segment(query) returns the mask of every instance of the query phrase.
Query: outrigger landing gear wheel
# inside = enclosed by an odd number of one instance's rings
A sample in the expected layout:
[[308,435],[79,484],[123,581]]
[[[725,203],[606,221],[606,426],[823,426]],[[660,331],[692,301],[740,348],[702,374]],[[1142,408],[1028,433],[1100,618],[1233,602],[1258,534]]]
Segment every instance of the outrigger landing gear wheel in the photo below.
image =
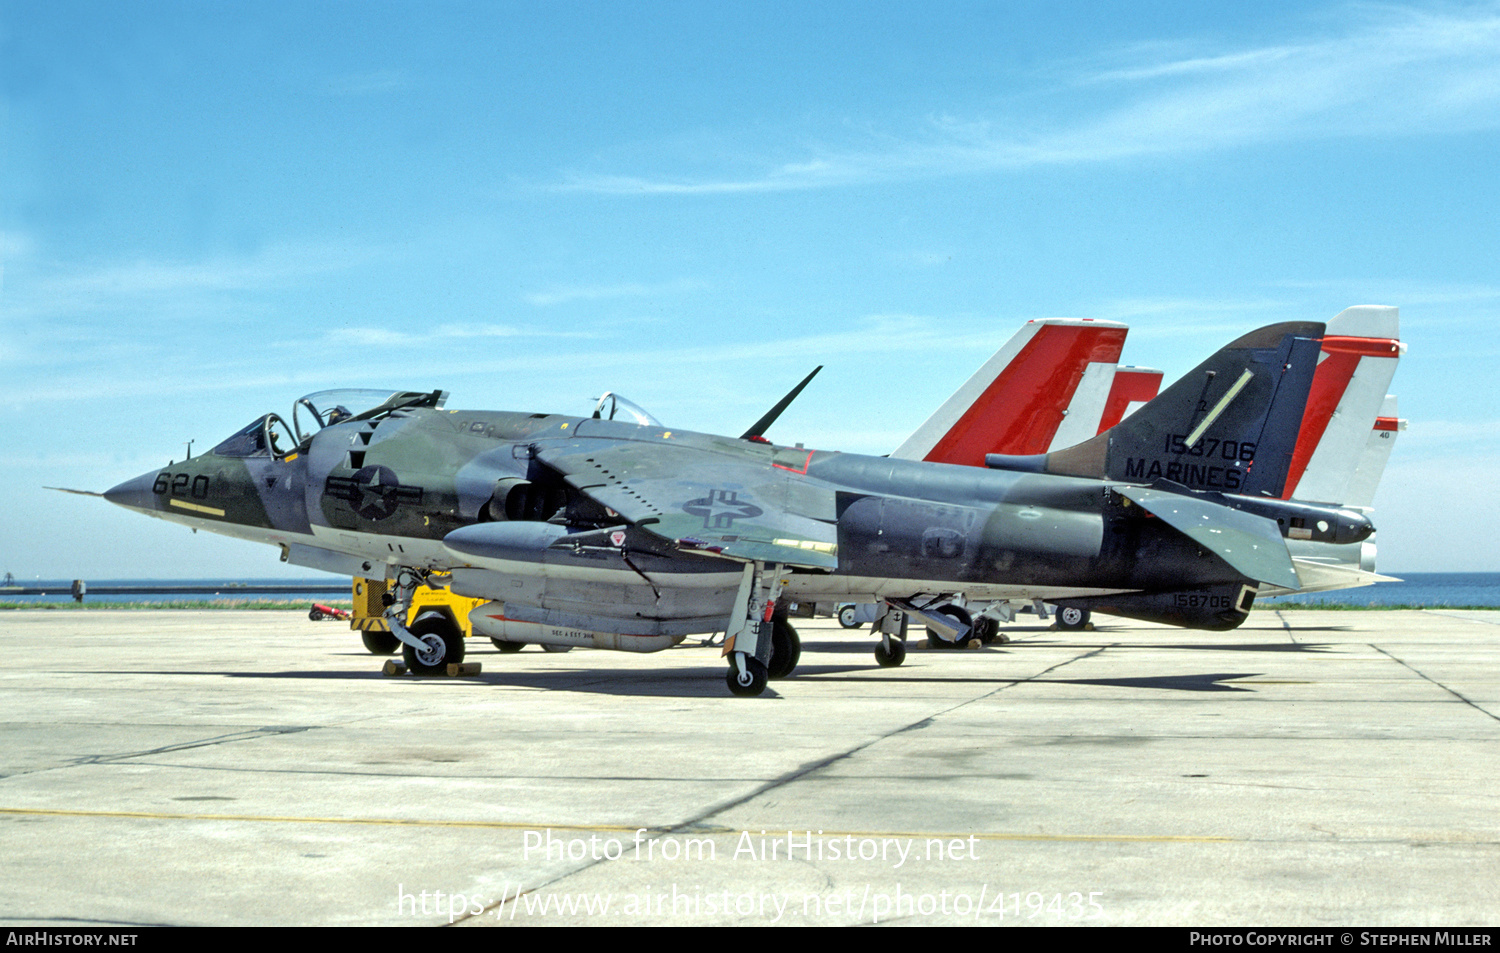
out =
[[854,605],[847,605],[838,610],[837,616],[840,626],[847,629],[858,629],[862,624],[857,617],[857,607]]
[[904,661],[906,654],[906,647],[904,641],[896,638],[890,638],[890,651],[886,649],[885,639],[877,644],[874,651],[875,658],[878,664],[883,667],[891,667],[900,666]]
[[982,616],[974,620],[971,636],[979,639],[982,645],[989,645],[997,641],[1009,641],[1004,637],[999,635],[999,621],[988,616]]
[[[743,656],[743,672],[738,660],[732,661],[726,676],[726,684],[733,695],[744,697],[752,697],[760,695],[766,687],[768,676],[766,667],[752,656]],[[736,653],[738,657],[744,653]]]
[[1084,629],[1090,620],[1091,614],[1089,610],[1075,607],[1059,607],[1055,613],[1057,627],[1061,630],[1070,631],[1079,631]]
[[785,678],[793,672],[800,658],[800,638],[794,627],[784,618],[777,617],[772,619],[772,653],[767,670],[769,679]]
[[403,642],[403,657],[409,671],[415,674],[429,675],[445,673],[447,665],[461,663],[464,656],[464,641],[462,631],[443,614],[434,612],[422,615],[409,628],[410,633],[425,645],[421,650]]
[[507,641],[492,637],[491,641],[495,648],[503,654],[508,654],[520,651],[524,647],[525,643]]

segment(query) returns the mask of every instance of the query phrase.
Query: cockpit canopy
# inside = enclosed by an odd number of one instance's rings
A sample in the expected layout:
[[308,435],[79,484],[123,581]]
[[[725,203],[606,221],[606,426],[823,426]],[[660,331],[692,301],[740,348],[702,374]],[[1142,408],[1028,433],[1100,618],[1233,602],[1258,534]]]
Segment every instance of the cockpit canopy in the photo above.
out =
[[230,457],[245,457],[270,454],[280,457],[304,446],[320,429],[349,421],[375,419],[403,409],[420,407],[441,408],[448,395],[444,391],[418,392],[344,388],[316,392],[300,398],[294,403],[291,427],[275,413],[262,416],[213,448],[213,454]]
[[598,401],[592,415],[594,419],[633,421],[639,426],[656,427],[664,426],[655,417],[633,402],[613,392],[606,392]]
[[[290,425],[275,413],[260,417],[213,448],[213,454],[228,457],[247,457],[265,455],[284,457],[304,449],[314,435],[324,428],[351,421],[373,420],[409,408],[442,408],[448,395],[445,391],[418,392],[377,389],[342,388],[313,392],[294,402]],[[628,399],[611,392],[600,397],[592,415],[596,419],[620,420],[648,427],[662,427],[656,418]]]

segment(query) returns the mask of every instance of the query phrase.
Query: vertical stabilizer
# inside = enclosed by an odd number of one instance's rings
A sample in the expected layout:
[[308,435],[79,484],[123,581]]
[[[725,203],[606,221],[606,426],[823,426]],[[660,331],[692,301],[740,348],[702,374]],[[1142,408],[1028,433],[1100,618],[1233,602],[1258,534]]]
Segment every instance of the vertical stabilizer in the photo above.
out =
[[1324,324],[1291,321],[1253,331],[1225,347],[1111,430],[1070,449],[1048,454],[1043,461],[989,459],[992,466],[1142,483],[1168,480],[1193,489],[1217,490],[1250,495],[1279,496],[1284,486],[1320,350]]
[[1397,416],[1397,398],[1388,394],[1383,404],[1381,412],[1367,435],[1366,443],[1361,453],[1344,500],[1340,501],[1346,505],[1361,508],[1371,508],[1377,487],[1388,461],[1398,434],[1406,429],[1408,421]]
[[1118,361],[1128,328],[1121,323],[1084,319],[1047,319],[1028,322],[891,455],[895,458],[980,466],[987,453],[1042,453],[1048,448],[1082,382],[1095,386],[1102,375]]
[[1163,372],[1156,369],[1140,367],[1117,367],[1114,383],[1096,433],[1100,433],[1113,427],[1157,396],[1162,382]]
[[1398,308],[1366,305],[1345,309],[1328,324],[1283,497],[1338,503],[1352,502],[1350,494],[1359,467],[1405,346],[1399,340]]

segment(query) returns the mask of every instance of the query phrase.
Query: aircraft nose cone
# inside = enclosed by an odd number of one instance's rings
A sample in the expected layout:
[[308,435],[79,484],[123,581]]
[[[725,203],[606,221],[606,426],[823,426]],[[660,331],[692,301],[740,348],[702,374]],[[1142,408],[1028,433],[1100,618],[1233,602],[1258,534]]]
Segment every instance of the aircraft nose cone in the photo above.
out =
[[1335,542],[1342,544],[1347,543],[1362,542],[1373,534],[1375,530],[1373,524],[1367,515],[1356,511],[1345,509],[1339,511],[1339,521],[1336,527]]
[[104,492],[103,497],[110,502],[123,507],[140,510],[156,510],[157,494],[152,490],[159,471],[152,471],[122,483]]

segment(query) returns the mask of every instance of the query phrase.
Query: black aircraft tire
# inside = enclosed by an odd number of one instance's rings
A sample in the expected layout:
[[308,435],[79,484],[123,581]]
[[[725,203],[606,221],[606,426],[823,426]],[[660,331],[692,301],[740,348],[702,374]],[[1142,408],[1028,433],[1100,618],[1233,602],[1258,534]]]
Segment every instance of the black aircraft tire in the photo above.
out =
[[857,607],[854,605],[846,605],[838,610],[837,617],[840,626],[846,629],[857,629],[863,625],[857,618]]
[[385,656],[392,654],[403,645],[396,636],[387,631],[373,630],[363,630],[361,634],[361,639],[366,650],[372,654]]
[[541,646],[544,651],[554,653],[565,653],[570,651],[574,646],[546,643],[542,643]]
[[[932,628],[928,627],[928,647],[936,649],[954,649],[967,647],[968,638],[972,637],[972,632],[962,643],[947,641],[937,634]],[[955,605],[945,605],[934,610],[938,613],[951,617],[967,626],[972,624],[970,614],[964,609]]]
[[508,654],[518,652],[524,647],[525,643],[502,640],[497,638],[491,638],[491,642],[497,650],[503,654]]
[[427,645],[428,649],[420,654],[413,646],[403,643],[403,657],[409,671],[419,675],[444,674],[449,664],[457,664],[463,661],[465,647],[462,631],[442,613],[433,612],[423,614],[408,628],[412,635]]
[[998,635],[999,623],[996,619],[986,616],[982,616],[974,621],[971,636],[979,639],[982,645],[989,645],[996,641]]
[[794,627],[784,618],[772,618],[772,651],[767,670],[769,679],[784,678],[792,674],[800,658],[800,638]]
[[1058,630],[1069,631],[1083,631],[1090,620],[1091,614],[1089,610],[1075,607],[1058,607],[1055,613]]
[[738,666],[732,663],[726,675],[726,684],[732,694],[741,697],[752,697],[759,696],[765,690],[768,679],[767,669],[754,656],[745,658],[745,663],[747,671],[743,676],[740,672]]
[[891,639],[891,651],[887,652],[884,640],[877,644],[874,651],[876,661],[882,667],[894,667],[899,666],[904,662],[906,655],[906,647],[904,642],[898,639]]

